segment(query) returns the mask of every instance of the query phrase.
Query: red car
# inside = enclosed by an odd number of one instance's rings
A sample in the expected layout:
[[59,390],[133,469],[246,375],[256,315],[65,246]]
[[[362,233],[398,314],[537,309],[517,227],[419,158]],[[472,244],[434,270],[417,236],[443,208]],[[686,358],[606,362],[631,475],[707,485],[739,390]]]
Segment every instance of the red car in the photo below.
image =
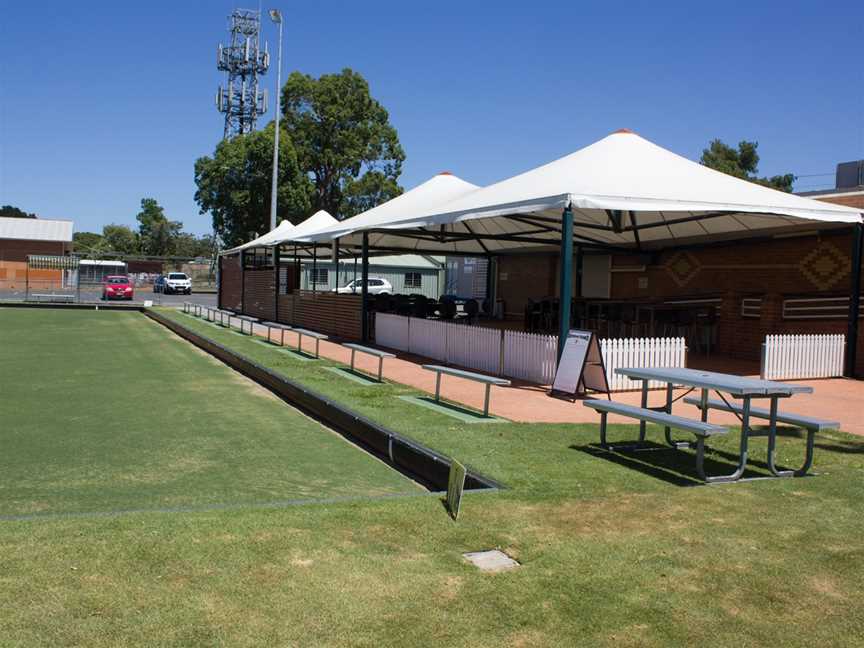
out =
[[134,292],[132,283],[127,276],[108,276],[103,285],[102,300],[119,299],[132,300]]

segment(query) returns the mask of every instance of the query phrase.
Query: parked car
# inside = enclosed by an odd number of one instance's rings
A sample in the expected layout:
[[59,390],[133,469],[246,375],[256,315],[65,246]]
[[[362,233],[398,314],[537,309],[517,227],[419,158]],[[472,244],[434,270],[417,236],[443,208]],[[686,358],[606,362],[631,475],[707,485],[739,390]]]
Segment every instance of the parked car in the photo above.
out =
[[[368,294],[374,295],[381,294],[391,294],[393,289],[389,281],[382,278],[370,278],[368,280]],[[362,291],[362,279],[357,279],[350,282],[344,287],[332,289],[332,291],[341,294],[360,294]]]
[[165,275],[159,275],[154,279],[153,286],[153,293],[162,293],[164,290]]
[[119,299],[133,300],[134,290],[132,282],[127,276],[108,276],[103,284],[102,296],[102,300]]
[[192,290],[191,279],[185,273],[179,272],[171,272],[164,278],[164,282],[162,288],[162,292],[166,294],[178,293],[191,294]]

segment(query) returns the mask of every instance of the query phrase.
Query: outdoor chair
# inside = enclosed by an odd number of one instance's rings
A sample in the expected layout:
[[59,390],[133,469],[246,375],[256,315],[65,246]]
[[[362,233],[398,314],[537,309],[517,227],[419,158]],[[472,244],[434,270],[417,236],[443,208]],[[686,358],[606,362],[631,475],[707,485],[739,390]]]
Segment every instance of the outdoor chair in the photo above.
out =
[[479,306],[478,302],[474,299],[470,299],[465,302],[463,308],[465,313],[469,324],[472,324],[477,322],[479,311]]

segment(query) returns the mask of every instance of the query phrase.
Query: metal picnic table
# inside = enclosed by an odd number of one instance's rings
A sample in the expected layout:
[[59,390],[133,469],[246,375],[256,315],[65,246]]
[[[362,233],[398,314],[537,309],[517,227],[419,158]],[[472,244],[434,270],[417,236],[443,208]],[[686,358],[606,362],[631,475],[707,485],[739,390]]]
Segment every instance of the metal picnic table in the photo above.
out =
[[[729,475],[706,478],[706,481],[734,481],[740,479],[746,468],[748,452],[748,439],[750,435],[751,399],[770,399],[770,413],[768,417],[768,468],[776,477],[789,476],[793,472],[779,470],[775,464],[775,455],[779,399],[802,393],[813,393],[813,388],[807,385],[784,383],[687,368],[620,368],[615,372],[642,382],[641,406],[647,408],[649,381],[666,382],[666,402],[663,411],[671,414],[672,404],[678,399],[673,399],[673,387],[677,385],[690,388],[687,393],[697,389],[701,392],[701,416],[703,422],[707,421],[709,392],[714,391],[724,402],[728,403],[724,394],[736,399],[742,399],[739,462],[736,470]],[[812,436],[809,436],[804,467],[794,474],[805,474],[812,461]],[[664,430],[667,443],[675,447],[689,447],[690,443],[672,440],[670,427]],[[646,421],[640,421],[640,442],[644,441]]]

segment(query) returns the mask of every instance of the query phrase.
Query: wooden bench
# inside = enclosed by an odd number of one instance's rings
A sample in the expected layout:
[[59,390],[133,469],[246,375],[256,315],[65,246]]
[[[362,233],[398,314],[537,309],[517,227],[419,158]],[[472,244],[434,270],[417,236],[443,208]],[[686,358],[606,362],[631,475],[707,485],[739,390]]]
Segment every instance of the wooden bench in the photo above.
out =
[[[805,461],[801,468],[793,471],[781,471],[776,468],[774,461],[776,438],[776,431],[769,431],[769,439],[768,458],[769,468],[776,476],[805,476],[812,464],[815,442],[815,434],[826,429],[840,429],[839,421],[821,419],[787,412],[783,413],[776,411],[775,420],[779,423],[783,423],[807,430]],[[744,413],[743,406],[730,402],[728,403],[722,400],[705,398],[703,407],[703,399],[696,397],[686,397],[683,402],[694,405],[700,409],[707,421],[707,412],[712,409],[729,412],[739,415]],[[772,413],[770,409],[760,408],[750,406],[748,416],[770,421]]]
[[485,383],[485,391],[483,415],[488,417],[491,385],[508,386],[512,383],[505,379],[452,368],[438,365],[422,365],[423,369],[436,372],[436,379],[435,400],[440,402],[440,393],[441,375],[446,374],[482,383]]
[[249,330],[248,335],[253,335],[254,331],[254,325],[260,321],[259,319],[251,316],[244,315],[240,315],[236,318],[240,320],[240,332],[241,334],[245,333],[244,323],[249,323]]
[[[696,444],[697,454],[696,461],[698,474],[704,481],[711,481],[717,478],[708,478],[704,471],[704,454],[705,440],[713,436],[728,433],[728,427],[695,420],[659,411],[607,400],[589,399],[582,404],[600,413],[600,445],[605,448],[611,448],[606,439],[607,414],[611,413],[644,422],[654,423],[666,427],[668,440],[668,429],[675,429],[691,433],[696,436]],[[644,427],[640,427],[639,443],[644,442]]]
[[64,302],[75,302],[75,296],[70,294],[31,294],[30,298],[35,301]]
[[352,372],[355,371],[355,353],[360,352],[377,357],[379,361],[378,366],[377,378],[378,382],[382,382],[383,366],[383,360],[386,358],[391,358],[395,357],[395,354],[368,347],[353,343],[343,343],[342,346],[351,350],[351,356],[350,367]]
[[319,358],[319,345],[321,340],[327,340],[329,336],[305,329],[299,328],[293,328],[292,331],[298,334],[297,343],[297,351],[302,353],[302,339],[304,336],[309,337],[315,340],[315,359]]
[[281,332],[280,346],[284,346],[284,334],[286,330],[290,331],[293,327],[276,322],[268,321],[263,321],[261,325],[267,327],[267,341],[272,343],[272,330],[275,329]]

